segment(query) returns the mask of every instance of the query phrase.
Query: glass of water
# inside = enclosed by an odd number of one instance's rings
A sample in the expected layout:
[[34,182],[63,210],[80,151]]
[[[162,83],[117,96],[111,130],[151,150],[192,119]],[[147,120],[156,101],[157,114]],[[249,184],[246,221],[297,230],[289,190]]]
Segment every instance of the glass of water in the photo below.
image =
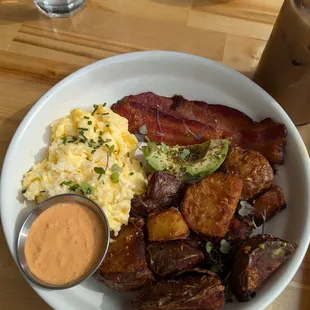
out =
[[50,17],[69,17],[73,15],[85,6],[85,0],[33,0],[36,5],[42,12]]

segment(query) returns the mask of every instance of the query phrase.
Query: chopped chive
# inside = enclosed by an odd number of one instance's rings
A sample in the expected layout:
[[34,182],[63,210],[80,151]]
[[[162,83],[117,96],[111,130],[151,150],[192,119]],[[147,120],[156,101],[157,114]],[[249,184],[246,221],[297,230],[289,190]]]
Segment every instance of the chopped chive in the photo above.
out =
[[88,129],[89,128],[78,127],[77,129],[81,130],[82,131],[87,131]]
[[94,108],[93,113],[92,111],[91,115],[95,115],[94,114],[97,110],[98,109],[98,105],[94,104],[93,106]]
[[39,192],[42,193],[46,192],[47,191],[43,190],[41,191]]
[[[80,139],[79,142],[81,143],[85,143],[87,141],[84,139]],[[77,144],[77,143],[76,142],[76,144]]]
[[98,135],[101,136],[103,135],[103,132],[101,131],[99,131]]
[[134,175],[134,172],[130,172],[129,174],[130,176]]
[[24,193],[28,190],[25,189],[21,191],[23,192],[21,193]]
[[140,166],[143,167],[142,161],[141,163],[140,161]]
[[96,127],[92,127],[94,128],[94,132],[96,132],[97,128],[96,130]]
[[104,107],[108,104],[106,103],[104,103],[103,106]]
[[96,142],[92,139],[90,139],[90,143],[94,143]]
[[65,185],[69,186],[69,185],[73,184],[73,181],[63,181],[60,185],[60,186]]
[[63,144],[66,144],[67,140],[67,137],[62,137],[61,139]]
[[109,113],[104,113],[101,115],[109,115]]
[[84,134],[84,131],[80,131],[79,134],[80,135],[86,140],[87,140],[87,139]]
[[88,121],[88,125],[92,125],[92,121]]
[[69,188],[70,191],[75,191],[79,188],[79,184],[75,184],[70,187]]
[[96,151],[96,149],[95,149],[91,151],[91,154],[94,154]]
[[84,119],[90,119],[90,117],[86,116],[84,116]]
[[126,155],[128,156],[126,157],[130,157],[130,155],[128,151]]
[[109,127],[111,125],[107,124],[106,123],[106,127]]

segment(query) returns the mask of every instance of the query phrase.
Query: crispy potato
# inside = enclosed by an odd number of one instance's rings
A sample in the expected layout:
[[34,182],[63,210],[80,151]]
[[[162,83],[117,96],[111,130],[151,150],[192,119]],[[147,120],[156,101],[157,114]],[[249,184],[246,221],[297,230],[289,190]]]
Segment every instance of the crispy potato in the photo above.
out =
[[185,239],[189,234],[189,230],[187,225],[178,209],[174,208],[170,208],[169,210],[151,213],[148,218],[147,222],[148,240],[151,241],[165,241],[181,239]]
[[250,150],[246,150],[239,147],[233,147],[229,153],[224,163],[225,168],[227,173],[239,176],[243,180],[244,184],[241,196],[241,200],[248,200],[252,198],[261,192],[269,188],[272,184],[274,177],[273,170],[266,158],[257,151]]
[[153,273],[163,277],[171,274],[180,272],[191,269],[196,266],[200,264],[204,261],[204,256],[203,252],[198,249],[186,240],[178,240],[176,241],[167,242],[161,243],[153,243],[148,245],[147,247],[149,266]]
[[96,279],[102,282],[109,287],[119,291],[131,291],[139,289],[147,283],[153,280],[152,274],[148,267],[146,259],[144,237],[143,229],[144,221],[141,219],[132,219],[128,225],[123,227],[114,242],[110,243],[108,251],[103,263],[94,275]]
[[234,216],[236,217],[233,217],[229,226],[229,230],[224,238],[231,243],[240,242],[240,241],[244,241],[249,238],[251,234],[253,229],[253,225],[252,221],[247,218],[239,216]]
[[186,185],[180,180],[176,177],[172,175],[165,172],[156,172],[151,175],[147,189],[146,193],[140,196],[136,196],[132,199],[131,206],[131,216],[136,217],[146,217],[151,213],[157,210],[164,210],[174,206],[175,207],[179,206],[183,198],[185,187]]
[[227,232],[241,194],[243,183],[241,179],[237,176],[228,175],[220,172],[216,172],[197,183],[190,186],[187,190],[182,204],[181,211],[188,225],[194,232],[213,237],[224,237]]
[[286,204],[283,193],[280,187],[276,185],[274,185],[265,193],[257,198],[253,203],[254,213],[254,217],[255,223],[259,226],[263,224],[265,215],[267,221],[285,208]]
[[183,278],[158,282],[158,283],[146,286],[135,296],[132,302],[132,309],[139,310],[141,309],[146,310],[169,309],[195,309],[214,310],[219,309],[224,306],[225,300],[224,288],[218,276],[209,274],[197,274],[195,275],[188,275]]
[[257,290],[269,276],[285,262],[289,259],[292,254],[296,251],[297,246],[270,235],[256,235],[251,238],[239,248],[235,257],[230,280],[231,286],[234,293],[239,301],[247,301],[254,297]]

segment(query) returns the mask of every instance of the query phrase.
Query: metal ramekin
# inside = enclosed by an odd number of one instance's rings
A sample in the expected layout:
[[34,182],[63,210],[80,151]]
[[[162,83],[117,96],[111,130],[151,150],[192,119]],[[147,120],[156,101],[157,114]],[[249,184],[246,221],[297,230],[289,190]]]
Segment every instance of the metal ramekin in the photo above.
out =
[[[66,289],[73,287],[79,284],[95,273],[102,263],[108,250],[110,238],[110,231],[108,221],[102,209],[92,200],[84,196],[79,195],[75,194],[63,194],[54,196],[46,200],[41,203],[34,209],[33,209],[24,222],[18,235],[16,250],[17,254],[17,259],[21,269],[28,280],[40,287],[47,289],[57,290]],[[99,217],[102,222],[103,227],[105,231],[105,236],[104,245],[102,248],[102,255],[100,260],[92,270],[82,278],[75,282],[64,285],[53,285],[45,282],[41,280],[31,273],[28,267],[24,251],[25,247],[25,242],[29,232],[32,224],[37,219],[39,215],[47,209],[59,203],[63,203],[66,202],[76,202],[94,211]]]

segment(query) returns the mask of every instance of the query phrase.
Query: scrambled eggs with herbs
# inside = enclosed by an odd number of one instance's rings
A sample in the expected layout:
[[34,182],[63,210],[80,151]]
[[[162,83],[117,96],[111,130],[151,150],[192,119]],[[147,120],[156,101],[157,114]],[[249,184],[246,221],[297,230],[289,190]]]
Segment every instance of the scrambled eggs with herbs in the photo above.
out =
[[49,148],[48,157],[41,162],[35,165],[23,177],[23,195],[29,200],[40,202],[52,196],[65,193],[74,192],[88,196],[97,202],[103,209],[108,219],[111,231],[117,235],[122,225],[128,223],[131,201],[134,194],[141,194],[145,191],[147,180],[140,162],[134,159],[134,155],[139,143],[135,136],[128,132],[128,120],[120,116],[104,105],[94,105],[94,112],[88,112],[76,108],[67,116],[52,123],[52,131],[51,144]]

